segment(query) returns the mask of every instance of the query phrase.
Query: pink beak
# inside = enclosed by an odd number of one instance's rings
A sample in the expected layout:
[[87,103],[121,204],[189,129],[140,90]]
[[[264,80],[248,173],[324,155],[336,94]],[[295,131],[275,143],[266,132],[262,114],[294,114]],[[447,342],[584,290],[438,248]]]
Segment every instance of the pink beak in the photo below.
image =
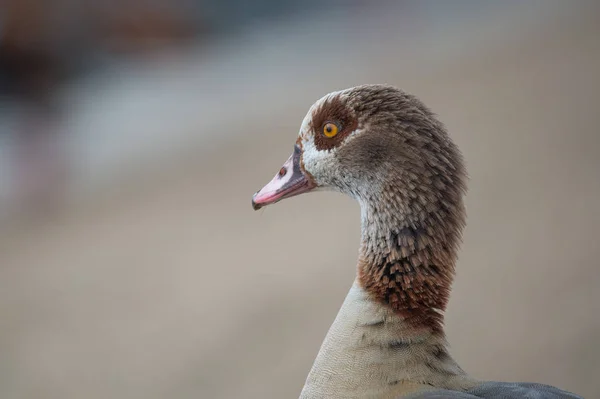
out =
[[283,165],[278,174],[267,184],[260,190],[253,195],[252,202],[253,209],[257,210],[263,207],[277,202],[283,199],[298,195],[307,192],[316,187],[316,185],[312,178],[305,172],[301,166],[301,151],[300,146],[296,145],[293,153]]

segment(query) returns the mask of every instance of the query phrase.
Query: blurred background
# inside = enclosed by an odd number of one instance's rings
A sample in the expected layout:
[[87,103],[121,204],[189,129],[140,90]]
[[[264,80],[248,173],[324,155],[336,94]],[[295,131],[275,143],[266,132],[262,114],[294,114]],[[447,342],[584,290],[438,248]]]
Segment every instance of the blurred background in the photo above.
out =
[[[0,6],[0,398],[286,398],[298,395],[323,338],[353,280],[359,236],[359,205],[342,196],[326,192],[292,199],[258,212],[251,211],[250,196],[273,176],[290,153],[302,119],[312,102],[331,91],[365,83],[390,83],[416,94],[438,114],[464,152],[471,178],[467,204],[469,217],[446,321],[453,354],[466,370],[482,379],[541,382],[556,385],[589,398],[600,398],[600,244],[600,147],[598,97],[600,90],[600,5],[594,1],[515,0],[497,1],[253,0],[4,0]],[[317,232],[328,242],[322,247],[304,245]]]

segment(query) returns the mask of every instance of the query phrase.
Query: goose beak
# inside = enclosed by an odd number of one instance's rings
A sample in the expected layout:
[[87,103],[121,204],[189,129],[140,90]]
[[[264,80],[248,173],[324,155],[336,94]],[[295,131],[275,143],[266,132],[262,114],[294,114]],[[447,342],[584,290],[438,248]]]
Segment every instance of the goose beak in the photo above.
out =
[[316,187],[316,184],[310,175],[304,171],[301,165],[301,156],[302,152],[299,146],[295,145],[293,153],[283,165],[278,174],[267,184],[252,196],[252,206],[255,211],[267,205],[273,204],[283,199],[295,196],[309,191]]

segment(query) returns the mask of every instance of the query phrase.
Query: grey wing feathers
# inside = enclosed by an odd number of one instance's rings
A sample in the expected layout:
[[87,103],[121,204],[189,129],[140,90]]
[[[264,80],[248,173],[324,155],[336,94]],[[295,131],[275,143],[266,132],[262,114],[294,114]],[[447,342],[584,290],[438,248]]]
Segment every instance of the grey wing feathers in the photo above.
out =
[[479,397],[473,395],[465,392],[440,389],[441,390],[428,391],[403,397],[397,399],[479,399]]
[[566,391],[557,388],[552,386],[534,383],[519,383],[497,382],[486,382],[468,391],[471,394],[481,398],[498,399],[510,399],[514,398],[537,399],[583,399],[582,397]]
[[451,399],[475,399],[479,398],[492,399],[514,399],[518,398],[529,399],[583,399],[582,397],[566,391],[547,385],[532,383],[487,382],[481,384],[465,392],[445,390],[438,390],[420,393],[414,396],[409,396],[410,398],[419,399],[440,399],[444,398]]

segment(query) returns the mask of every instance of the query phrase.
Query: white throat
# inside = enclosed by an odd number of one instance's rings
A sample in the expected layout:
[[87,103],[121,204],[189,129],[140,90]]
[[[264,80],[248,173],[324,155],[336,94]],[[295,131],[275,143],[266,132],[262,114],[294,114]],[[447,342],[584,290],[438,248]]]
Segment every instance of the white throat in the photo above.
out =
[[416,331],[388,307],[371,300],[356,280],[348,294],[323,343],[300,395],[300,399],[317,398],[394,398],[417,391],[443,387],[449,389],[464,390],[474,385],[475,381],[468,377],[448,354],[444,337],[436,335],[426,330]]

